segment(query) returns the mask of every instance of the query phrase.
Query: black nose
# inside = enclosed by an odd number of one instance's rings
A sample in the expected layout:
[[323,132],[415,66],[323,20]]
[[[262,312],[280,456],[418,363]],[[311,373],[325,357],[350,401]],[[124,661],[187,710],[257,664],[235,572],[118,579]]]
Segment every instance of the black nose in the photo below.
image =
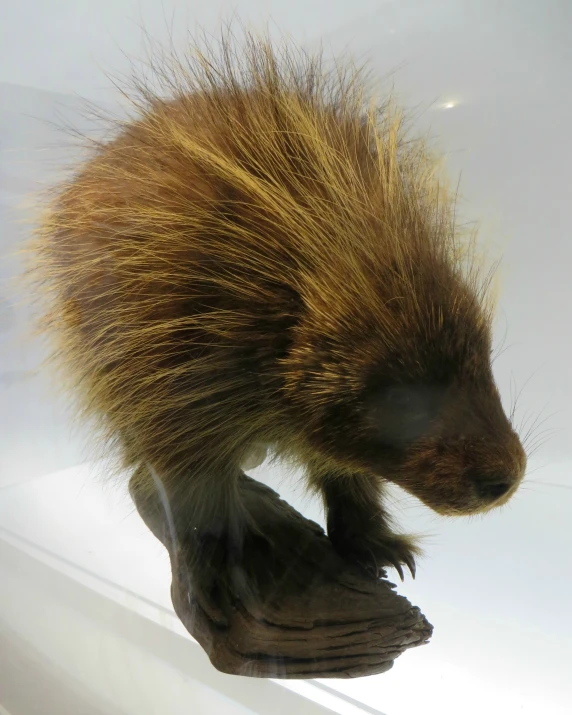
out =
[[475,484],[479,497],[487,500],[494,501],[505,495],[510,489],[512,485],[510,481],[505,479],[491,480],[485,480],[481,479],[476,481]]

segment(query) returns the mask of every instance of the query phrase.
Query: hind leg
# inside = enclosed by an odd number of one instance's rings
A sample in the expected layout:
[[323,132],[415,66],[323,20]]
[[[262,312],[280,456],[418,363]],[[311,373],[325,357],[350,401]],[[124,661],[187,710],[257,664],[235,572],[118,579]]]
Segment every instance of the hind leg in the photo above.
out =
[[394,533],[389,516],[383,504],[383,485],[380,481],[361,474],[325,474],[312,475],[312,482],[322,493],[326,510],[328,535],[337,551],[349,561],[359,564],[377,578],[381,567],[394,566],[403,580],[402,564],[406,565],[414,577],[415,573],[415,556],[419,551],[411,537]]
[[236,603],[240,600],[252,609],[256,608],[258,599],[253,574],[256,570],[256,559],[263,558],[268,546],[266,539],[259,531],[242,503],[238,486],[240,471],[231,466],[219,467],[216,476],[198,465],[189,467],[187,479],[179,479],[176,483],[163,477],[148,463],[137,469],[130,482],[130,491],[137,507],[153,530],[153,523],[165,533],[154,533],[165,543],[169,543],[171,556],[181,577],[188,582],[189,602],[193,601],[217,624],[226,625]]

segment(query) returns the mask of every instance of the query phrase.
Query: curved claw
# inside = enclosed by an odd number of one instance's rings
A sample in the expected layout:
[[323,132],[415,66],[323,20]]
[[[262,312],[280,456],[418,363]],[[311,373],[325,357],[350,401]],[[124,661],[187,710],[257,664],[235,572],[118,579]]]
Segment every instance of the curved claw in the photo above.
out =
[[403,583],[404,580],[404,575],[402,567],[398,559],[391,559],[391,563],[398,573],[400,578]]
[[416,565],[415,560],[412,555],[408,555],[404,557],[404,561],[410,572],[413,579],[415,579],[416,573]]
[[378,565],[374,554],[372,550],[368,549],[369,556],[372,558],[370,560],[363,558],[357,559],[358,564],[367,574],[376,579],[380,577],[380,573],[382,569],[382,567]]
[[414,547],[412,548],[409,539],[396,535],[371,536],[367,534],[350,539],[346,539],[336,546],[347,560],[357,563],[366,572],[374,578],[377,579],[384,575],[384,568],[393,566],[403,583],[405,580],[403,564],[407,567],[414,579],[416,574],[416,568],[414,556]]

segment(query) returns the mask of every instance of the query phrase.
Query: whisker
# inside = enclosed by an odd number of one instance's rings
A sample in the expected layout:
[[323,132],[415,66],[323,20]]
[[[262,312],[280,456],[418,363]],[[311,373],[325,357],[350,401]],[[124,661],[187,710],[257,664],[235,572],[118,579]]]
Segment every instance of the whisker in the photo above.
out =
[[538,486],[545,486],[553,488],[561,489],[572,490],[572,483],[571,485],[567,485],[558,483],[549,482],[533,481],[532,483]]
[[559,431],[554,428],[548,428],[541,431],[532,436],[531,436],[530,440],[525,440],[523,445],[527,449],[531,449],[535,447],[538,442],[544,444]]
[[533,436],[535,430],[541,427],[550,419],[554,417],[557,411],[545,416],[541,421],[539,421],[544,411],[548,405],[548,402],[540,412],[532,424],[528,429],[526,433],[522,438],[523,444],[527,444],[529,439]]

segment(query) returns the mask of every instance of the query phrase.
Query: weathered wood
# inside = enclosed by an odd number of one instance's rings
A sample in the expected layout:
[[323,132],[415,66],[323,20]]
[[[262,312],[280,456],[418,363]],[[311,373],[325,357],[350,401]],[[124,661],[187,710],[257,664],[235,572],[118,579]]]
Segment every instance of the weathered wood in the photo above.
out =
[[256,677],[291,678],[348,678],[382,673],[392,667],[394,660],[407,649],[426,643],[432,633],[432,628],[418,608],[394,591],[394,585],[384,579],[374,580],[340,558],[319,525],[305,518],[285,502],[270,488],[244,475],[241,487],[246,505],[263,532],[271,535],[274,542],[273,553],[262,574],[257,574],[259,603],[246,609],[243,603],[236,604],[228,627],[222,628],[212,623],[193,599],[184,553],[170,537],[167,520],[159,497],[141,500],[133,489],[132,496],[141,517],[169,552],[173,576],[171,592],[174,609],[185,627],[204,649],[215,667],[225,673]]

